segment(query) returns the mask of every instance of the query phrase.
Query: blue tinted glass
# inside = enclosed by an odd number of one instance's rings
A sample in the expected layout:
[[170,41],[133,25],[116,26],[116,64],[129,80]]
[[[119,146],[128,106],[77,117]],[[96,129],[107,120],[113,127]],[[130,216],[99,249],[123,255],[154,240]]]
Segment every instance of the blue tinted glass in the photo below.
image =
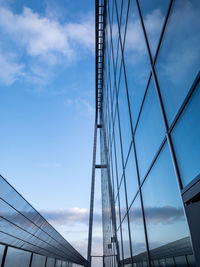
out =
[[117,236],[118,240],[119,248],[120,260],[122,260],[122,247],[121,240],[121,236],[120,227],[117,232]]
[[2,261],[2,260],[5,247],[6,246],[0,245],[0,265]]
[[149,59],[143,32],[138,12],[137,10],[136,1],[130,1],[130,4],[128,20],[126,35],[124,49],[124,55],[126,67],[126,72],[130,101],[132,118],[133,122],[133,127],[135,126],[140,108],[146,87],[147,87],[147,83],[150,72],[150,68]]
[[122,180],[121,185],[119,190],[120,202],[120,203],[121,218],[122,220],[126,212],[126,202],[125,193],[124,182],[124,178],[122,178]]
[[138,181],[136,169],[135,157],[133,149],[133,146],[131,146],[130,154],[129,155],[125,170],[125,174],[126,186],[127,194],[128,206],[130,205],[132,200],[136,193],[138,189]]
[[174,255],[178,252],[181,246],[187,246],[187,250],[191,250],[190,239],[182,205],[181,197],[179,192],[169,151],[167,144],[165,145],[149,174],[142,188],[144,207],[148,237],[150,252],[152,256],[162,252],[163,257],[169,257],[169,251],[173,251]]
[[[131,236],[132,247],[132,251],[134,262],[136,262],[139,258],[141,262],[145,256],[146,257],[146,247],[145,237],[143,219],[141,205],[140,199],[139,195],[138,195],[131,207],[129,211],[130,228]],[[142,254],[143,252],[143,256]]]
[[131,254],[130,256],[130,242],[129,237],[128,226],[127,215],[122,223],[122,227],[121,225],[122,230],[123,246],[124,255],[124,259],[129,258],[130,258]]
[[48,258],[47,261],[47,267],[54,267],[55,265],[55,259],[51,258]]
[[200,66],[200,25],[199,21],[200,13],[200,0],[176,0],[174,3],[169,19],[164,37],[156,64],[156,69],[162,96],[166,111],[168,120],[170,124],[179,109],[199,70]]
[[32,260],[32,262],[31,267],[39,267],[37,266],[44,267],[45,265],[46,257],[44,256],[39,255],[35,254],[34,253]]
[[164,125],[161,112],[155,87],[152,80],[151,80],[145,100],[142,111],[137,130],[136,129],[135,139],[137,155],[140,175],[140,179],[142,180],[154,157],[164,137],[165,131]]
[[182,180],[183,186],[185,186],[193,179],[200,174],[200,95],[199,84],[193,95],[176,125],[171,134],[173,142],[180,173]]
[[155,55],[158,44],[165,18],[166,14],[169,4],[170,1],[168,0],[163,1],[159,0],[153,0],[149,1],[145,0],[140,0],[140,5],[143,17],[143,19],[148,39],[151,49],[152,56],[154,57]]
[[6,258],[4,266],[7,267],[14,267],[12,266],[19,267],[25,267],[29,266],[31,255],[31,254],[32,253],[21,250],[10,247],[9,246],[6,256]]
[[116,154],[117,168],[118,174],[118,178],[120,181],[122,174],[122,163],[121,148],[119,132],[118,117],[117,115],[116,117],[114,127],[115,128],[114,133],[115,138],[114,142],[115,141]]
[[129,148],[131,143],[132,137],[131,131],[130,120],[128,104],[127,100],[126,87],[124,78],[124,74],[122,71],[121,75],[119,91],[118,96],[118,103],[119,111],[120,125],[122,140],[122,144],[123,150],[124,160],[126,160]]

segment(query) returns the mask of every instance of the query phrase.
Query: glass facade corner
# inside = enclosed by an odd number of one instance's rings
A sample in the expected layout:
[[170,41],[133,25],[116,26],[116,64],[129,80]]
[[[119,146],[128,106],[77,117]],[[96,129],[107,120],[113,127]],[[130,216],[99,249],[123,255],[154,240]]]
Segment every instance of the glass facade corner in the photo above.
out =
[[200,71],[199,67],[200,47],[200,2],[196,0],[153,1],[137,0],[108,0],[103,2],[105,6],[105,25],[104,29],[105,39],[104,53],[102,106],[99,110],[104,141],[103,148],[108,167],[107,174],[102,169],[102,184],[108,183],[109,178],[113,183],[103,188],[104,198],[113,199],[106,202],[114,206],[117,242],[119,250],[119,261],[117,266],[111,260],[106,263],[105,267],[118,266],[200,266],[200,249],[199,244],[200,232],[197,226],[200,221],[200,120]]

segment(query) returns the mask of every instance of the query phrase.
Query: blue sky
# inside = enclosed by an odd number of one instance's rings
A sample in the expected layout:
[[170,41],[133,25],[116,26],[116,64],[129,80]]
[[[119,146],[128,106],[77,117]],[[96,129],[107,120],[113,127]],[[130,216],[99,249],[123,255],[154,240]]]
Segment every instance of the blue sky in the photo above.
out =
[[[0,138],[1,142],[0,169],[1,174],[38,210],[43,213],[58,230],[78,249],[83,253],[86,253],[87,229],[92,156],[95,94],[94,96],[94,1],[48,0],[17,0],[0,0],[0,63],[1,67],[0,78],[0,109],[1,125]],[[96,218],[98,235],[100,235],[100,221],[98,211],[100,207],[100,203],[97,198],[97,213]]]

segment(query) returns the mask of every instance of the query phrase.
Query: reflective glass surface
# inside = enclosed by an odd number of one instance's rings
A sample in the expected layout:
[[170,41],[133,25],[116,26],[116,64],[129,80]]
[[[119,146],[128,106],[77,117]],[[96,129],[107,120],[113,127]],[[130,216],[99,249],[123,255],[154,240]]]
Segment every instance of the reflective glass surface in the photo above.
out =
[[126,35],[124,49],[124,54],[126,73],[130,101],[132,118],[133,123],[133,127],[135,126],[140,108],[146,87],[147,87],[147,83],[150,72],[150,68],[149,59],[143,32],[139,16],[137,9],[136,2],[134,1],[130,1],[130,4],[128,20]]
[[192,97],[187,105],[184,110],[179,120],[175,126],[171,134],[178,163],[180,173],[183,185],[186,186],[189,182],[200,174],[200,85],[198,85]]
[[175,262],[177,267],[187,267],[188,265],[187,264],[186,257],[184,256],[178,256],[180,257],[175,257]]
[[45,267],[45,265],[46,257],[44,256],[39,255],[35,254],[34,253],[32,260],[32,262],[31,267],[39,267],[37,266],[41,267]]
[[[164,257],[168,257],[171,250],[175,253],[183,244],[188,243],[188,249],[191,249],[191,247],[188,235],[189,235],[184,214],[181,200],[177,185],[176,179],[170,156],[169,151],[167,144],[166,143],[154,165],[151,170],[142,188],[144,207],[147,229],[150,252],[152,256],[161,252]],[[164,244],[166,246],[161,248]],[[156,248],[158,250],[152,250]]]
[[145,0],[140,0],[140,7],[142,12],[145,29],[147,33],[148,39],[150,45],[152,57],[156,56],[155,55],[158,44],[163,26],[165,18],[169,4],[170,1],[168,0],[163,1],[159,0],[153,0],[149,1]]
[[2,260],[5,247],[6,246],[0,245],[0,265],[2,261]]
[[131,143],[132,137],[130,124],[130,120],[128,104],[127,99],[126,86],[124,78],[124,74],[122,70],[120,81],[120,84],[118,96],[119,117],[120,121],[120,125],[122,140],[122,144],[123,150],[124,160],[126,160],[129,148]]
[[[131,234],[132,249],[133,259],[137,260],[137,259],[133,257],[136,256],[142,253],[146,252],[146,248],[145,237],[143,220],[142,213],[141,204],[139,195],[138,195],[132,205],[129,211],[130,230]],[[144,254],[142,257],[141,255],[140,262],[145,256]]]
[[55,259],[51,258],[48,258],[47,261],[47,267],[54,267],[55,265]]
[[156,65],[156,69],[161,91],[162,96],[166,111],[169,124],[173,121],[173,119],[187,94],[195,78],[199,71],[200,53],[200,48],[199,44],[200,38],[200,25],[199,21],[200,13],[200,0],[178,0],[174,2],[173,7],[166,29]]
[[135,157],[133,149],[133,146],[131,146],[131,148],[128,159],[125,170],[125,174],[126,188],[127,192],[128,208],[130,204],[138,189],[138,181],[136,169]]
[[121,227],[122,231],[123,245],[124,255],[124,259],[129,258],[130,258],[131,254],[130,253],[130,243],[129,239],[128,224],[127,216],[126,216],[122,223]]
[[126,203],[125,190],[124,183],[124,179],[123,177],[119,191],[120,203],[121,219],[122,221],[123,219],[123,218],[126,212]]
[[118,178],[120,181],[122,174],[122,165],[121,148],[119,132],[118,116],[116,116],[114,127],[115,145],[116,151],[117,167],[118,174]]
[[151,163],[158,149],[161,144],[164,137],[165,131],[164,125],[156,91],[153,81],[151,80],[147,93],[143,107],[138,126],[135,136],[136,149],[138,161],[141,182],[145,174]]
[[16,267],[25,267],[29,266],[31,255],[31,254],[32,253],[21,250],[9,247],[6,256],[6,258],[4,266],[7,267],[11,267],[15,266]]

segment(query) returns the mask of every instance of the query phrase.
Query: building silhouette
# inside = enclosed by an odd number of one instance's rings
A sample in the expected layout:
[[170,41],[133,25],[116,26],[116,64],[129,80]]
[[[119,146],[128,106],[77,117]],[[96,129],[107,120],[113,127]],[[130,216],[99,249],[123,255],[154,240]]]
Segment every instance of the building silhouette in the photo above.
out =
[[[95,44],[96,76],[96,114],[95,119],[89,228],[87,260],[83,257],[0,175],[0,262],[2,267],[17,266],[21,267],[86,266],[94,266],[91,252],[92,242],[95,174],[98,168],[101,172],[103,242],[102,267],[132,266],[136,267],[173,266],[200,266],[200,115],[200,92],[199,88],[200,74],[199,70],[200,60],[200,0],[194,0],[106,0],[96,0]],[[96,153],[101,153],[101,162],[96,161]],[[97,151],[97,141],[100,137],[100,151]]]

